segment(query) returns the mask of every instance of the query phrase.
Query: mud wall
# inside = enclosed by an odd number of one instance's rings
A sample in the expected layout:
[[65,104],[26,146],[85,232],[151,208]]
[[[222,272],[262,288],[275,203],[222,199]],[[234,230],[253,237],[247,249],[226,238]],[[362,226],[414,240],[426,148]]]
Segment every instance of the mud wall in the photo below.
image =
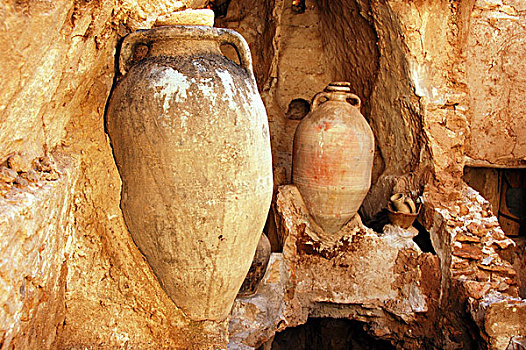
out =
[[466,56],[466,80],[470,89],[470,110],[469,114],[470,130],[467,142],[466,156],[468,164],[473,166],[492,167],[526,167],[526,104],[524,98],[526,83],[526,73],[524,48],[526,44],[526,3],[517,0],[491,1],[477,0],[470,16],[470,24]]
[[[206,323],[194,325],[184,333],[179,330],[185,319],[162,290],[153,274],[131,239],[124,225],[120,208],[120,182],[104,127],[104,110],[114,78],[114,61],[119,38],[134,30],[151,27],[158,16],[187,6],[202,7],[205,1],[47,1],[5,1],[0,4],[0,43],[5,50],[0,60],[0,164],[10,166],[16,177],[29,178],[30,182],[2,175],[0,254],[0,348],[52,349],[136,346],[192,348],[187,339],[193,338],[192,343],[212,344],[225,336]],[[17,169],[5,161],[14,154],[20,154],[28,167]],[[42,168],[39,160],[45,159],[46,167]]]
[[[454,4],[444,0],[430,4],[400,1],[306,1],[306,12],[295,13],[287,1],[267,2],[273,11],[267,11],[266,21],[247,1],[232,0],[227,17],[216,21],[216,25],[232,28],[246,34],[245,28],[259,28],[269,21],[276,24],[275,30],[265,32],[267,38],[272,36],[271,69],[263,80],[260,73],[259,84],[269,115],[275,167],[283,167],[290,180],[292,140],[298,121],[287,115],[290,101],[301,98],[308,101],[330,81],[349,80],[363,101],[362,112],[375,132],[377,147],[373,172],[373,185],[362,209],[362,214],[368,219],[373,218],[386,204],[388,196],[399,181],[399,189],[421,192],[420,178],[428,179],[429,173],[459,176],[462,172],[464,141],[468,126],[465,113],[468,108],[468,90],[463,72],[463,55],[472,4],[469,0]],[[255,49],[262,37],[248,33],[247,39]],[[307,44],[304,37],[310,38]]]
[[[227,338],[225,324],[189,324],[166,295],[126,231],[119,206],[121,185],[104,128],[104,110],[114,78],[114,62],[119,39],[135,29],[150,28],[158,16],[186,7],[205,7],[205,1],[96,0],[24,1],[7,0],[0,3],[0,42],[4,50],[0,60],[0,161],[1,165],[0,202],[0,348],[158,347],[182,348],[223,346]],[[377,146],[374,168],[374,183],[362,209],[363,218],[375,218],[394,189],[419,193],[434,179],[441,192],[442,206],[432,206],[423,222],[430,233],[442,270],[441,292],[448,292],[457,287],[450,279],[474,278],[465,294],[480,299],[491,289],[518,293],[518,283],[513,279],[500,281],[501,274],[514,274],[505,262],[490,282],[475,280],[488,277],[477,264],[495,253],[470,255],[462,251],[466,245],[482,250],[487,242],[504,255],[489,241],[460,243],[440,217],[449,218],[447,203],[460,207],[459,179],[466,161],[473,166],[524,166],[524,105],[520,98],[525,89],[522,51],[525,7],[521,0],[486,1],[480,0],[445,1],[369,0],[343,1],[307,0],[305,13],[295,14],[286,0],[250,1],[232,0],[227,16],[216,21],[216,25],[237,29],[246,37],[252,49],[256,76],[269,116],[275,169],[284,171],[283,185],[288,182],[293,134],[299,121],[286,115],[292,99],[309,100],[331,80],[350,80],[365,104],[362,111],[374,130]],[[6,161],[14,154],[20,154],[29,167],[19,169]],[[454,245],[460,244],[460,252],[468,262],[451,257]],[[456,276],[449,270],[455,264]]]

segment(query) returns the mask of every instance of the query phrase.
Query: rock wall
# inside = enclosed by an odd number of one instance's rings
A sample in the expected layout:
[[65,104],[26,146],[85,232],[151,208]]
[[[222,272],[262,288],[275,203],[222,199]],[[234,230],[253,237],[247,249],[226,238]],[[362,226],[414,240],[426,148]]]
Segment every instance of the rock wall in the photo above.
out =
[[[409,192],[416,196],[424,193],[430,201],[425,212],[437,214],[420,219],[431,235],[433,248],[439,253],[442,274],[436,307],[454,311],[435,315],[442,328],[443,347],[475,346],[473,342],[485,342],[491,348],[495,334],[479,334],[476,324],[484,324],[472,319],[466,307],[467,299],[479,300],[490,291],[517,297],[521,284],[517,277],[517,268],[505,257],[515,252],[515,243],[505,237],[484,199],[469,190],[461,181],[472,123],[473,105],[480,103],[469,93],[475,81],[486,74],[481,71],[472,74],[473,59],[485,59],[483,54],[471,55],[475,18],[498,13],[491,12],[502,5],[471,0],[461,1],[411,2],[394,0],[385,2],[373,1],[340,2],[306,1],[306,13],[294,14],[286,3],[275,2],[274,17],[279,24],[274,41],[280,49],[274,51],[277,68],[263,90],[271,123],[274,123],[273,146],[275,165],[289,170],[291,144],[296,122],[286,119],[286,98],[282,104],[276,102],[282,95],[279,84],[281,75],[299,82],[295,88],[298,93],[307,89],[301,84],[313,76],[318,64],[330,58],[324,73],[329,77],[351,79],[367,106],[362,111],[374,130],[378,147],[375,163],[375,181],[363,205],[361,213],[366,221],[377,218],[393,190]],[[301,62],[310,66],[294,70],[295,74],[282,70],[291,60],[279,61],[292,50],[303,53]],[[312,31],[312,42],[301,51],[293,40],[295,32]],[[287,27],[287,23],[303,23],[307,28]],[[319,55],[315,62],[309,61],[313,51]],[[254,334],[245,339],[255,346]],[[510,340],[511,335],[503,332],[499,336]],[[515,30],[521,30],[520,22],[514,21]],[[320,18],[320,23],[312,22],[310,18]],[[486,220],[494,226],[485,228]],[[320,50],[318,36],[323,43]],[[473,232],[480,225],[482,231]],[[509,146],[519,144],[513,140]],[[449,223],[451,217],[458,221]],[[305,75],[311,69],[311,75]]]
[[[379,2],[375,1],[321,1],[307,0],[305,13],[294,13],[287,1],[266,2],[274,8],[269,19],[277,25],[275,31],[266,32],[266,36],[274,34],[271,69],[265,81],[258,80],[269,115],[275,167],[283,167],[290,178],[292,140],[298,121],[287,117],[289,102],[300,97],[308,101],[331,80],[349,80],[363,101],[362,112],[371,125],[375,134],[377,147],[373,172],[373,185],[362,209],[366,221],[373,218],[386,204],[388,196],[399,178],[433,172],[438,176],[460,175],[463,167],[463,150],[467,126],[468,90],[466,86],[462,60],[472,4],[467,0],[458,4],[445,1],[431,3],[398,1]],[[244,27],[257,28],[262,18],[257,11],[250,12],[251,5],[243,0],[232,0],[228,16],[238,20],[219,20],[216,25],[229,27],[244,32]],[[410,189],[416,194],[422,190],[420,182],[410,181]],[[259,39],[249,33],[247,39],[255,48]],[[310,37],[306,46],[303,37]]]
[[523,1],[513,0],[494,1],[477,0],[471,14],[471,22],[467,44],[466,67],[467,82],[470,90],[470,106],[469,117],[470,131],[467,142],[466,154],[468,164],[475,166],[526,167],[526,103],[523,98],[526,91],[526,64],[524,48],[526,44],[526,5]]
[[[364,102],[363,112],[373,128],[378,146],[374,166],[374,184],[362,208],[363,219],[372,220],[381,211],[394,188],[430,199],[420,220],[429,233],[441,267],[436,270],[436,257],[403,247],[401,255],[393,250],[386,263],[393,273],[368,276],[377,280],[395,278],[421,291],[414,305],[426,305],[427,313],[411,307],[412,290],[403,291],[400,306],[394,301],[400,289],[389,289],[385,295],[386,306],[339,308],[333,302],[367,304],[367,295],[335,295],[322,281],[302,287],[300,279],[309,280],[308,273],[294,237],[281,236],[288,258],[274,254],[266,279],[272,297],[263,305],[274,316],[288,310],[282,318],[262,321],[256,335],[232,333],[232,339],[255,346],[276,330],[305,321],[308,315],[358,317],[370,323],[373,335],[412,346],[451,346],[483,340],[488,348],[503,348],[512,335],[519,336],[524,304],[518,297],[521,286],[516,266],[509,262],[513,245],[507,243],[485,203],[459,180],[465,162],[474,166],[524,166],[524,76],[522,47],[526,8],[521,0],[349,1],[307,0],[305,14],[294,13],[286,0],[247,1],[232,0],[226,17],[215,22],[238,30],[247,38],[252,49],[256,76],[269,116],[275,169],[281,185],[288,182],[293,134],[298,122],[287,113],[292,99],[308,100],[331,80],[349,79]],[[0,3],[0,42],[5,51],[0,60],[0,141],[1,191],[0,236],[0,348],[78,349],[83,348],[222,348],[227,343],[227,323],[190,323],[168,298],[128,234],[119,207],[121,185],[104,127],[104,112],[115,74],[114,62],[119,39],[131,31],[152,26],[157,17],[185,7],[203,7],[207,1],[139,0],[99,0],[21,1],[7,0]],[[424,333],[429,328],[421,314],[443,326],[443,344],[434,344]],[[16,153],[32,165],[28,170],[16,169],[6,160]],[[397,320],[407,316],[421,337],[406,335]],[[441,283],[420,278],[404,268],[404,260],[416,271],[434,273]],[[387,243],[364,227],[367,246]],[[301,275],[290,290],[281,284],[294,276],[288,270]],[[260,315],[250,303],[233,310]],[[456,310],[453,315],[439,314],[435,308]],[[503,327],[490,327],[497,316]],[[343,258],[339,273],[348,272]],[[506,312],[517,312],[518,317],[506,317]],[[283,259],[299,264],[286,266]],[[325,307],[310,307],[326,301]]]
[[41,157],[47,157],[59,177],[51,181],[39,175],[35,182],[19,189],[20,185],[2,184],[2,202],[0,251],[2,255],[0,294],[2,298],[0,337],[0,348],[31,348],[54,349],[144,347],[188,349],[198,345],[219,347],[226,342],[225,326],[205,322],[187,325],[184,316],[167,297],[126,230],[119,207],[121,186],[108,139],[104,131],[104,110],[115,74],[114,63],[118,40],[128,32],[141,28],[150,28],[158,16],[189,6],[197,7],[204,6],[204,1],[5,1],[0,4],[1,32],[0,41],[5,49],[1,59],[0,134],[0,163],[13,154],[21,154],[28,162]]
[[440,341],[432,325],[437,309],[434,301],[438,298],[441,271],[437,257],[430,253],[423,253],[411,238],[417,233],[389,225],[382,234],[365,227],[358,221],[352,221],[339,232],[337,237],[324,236],[310,217],[296,186],[288,185],[279,188],[275,205],[278,221],[278,231],[284,245],[283,253],[273,253],[266,276],[256,295],[238,299],[234,305],[230,327],[230,349],[255,349],[272,337],[276,331],[304,324],[309,317],[347,318],[364,322],[372,335],[392,342],[406,349],[422,347],[425,341],[431,343]]

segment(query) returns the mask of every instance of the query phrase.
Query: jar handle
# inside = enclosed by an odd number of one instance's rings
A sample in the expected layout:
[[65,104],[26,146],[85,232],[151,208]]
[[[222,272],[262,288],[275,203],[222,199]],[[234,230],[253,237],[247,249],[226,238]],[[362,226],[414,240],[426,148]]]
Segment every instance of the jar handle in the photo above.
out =
[[[313,97],[312,104],[312,110],[316,109],[319,105],[324,103],[330,100],[331,93],[328,93],[324,91],[318,93]],[[323,102],[322,99],[325,99]]]
[[[347,99],[346,97],[347,102],[358,109],[360,109],[361,105],[361,99],[356,95],[352,93],[347,93]],[[350,100],[355,102],[356,103],[351,103]]]
[[221,44],[226,44],[230,45],[235,49],[239,59],[240,66],[246,70],[253,75],[253,70],[251,53],[248,44],[242,35],[235,31],[230,29],[218,28],[219,36],[217,41]]
[[123,75],[138,61],[148,55],[147,52],[141,57],[135,57],[138,46],[144,46],[146,51],[150,48],[152,42],[156,41],[181,40],[189,39],[194,40],[211,40],[223,44],[233,45],[238,55],[241,67],[253,75],[252,65],[252,61],[249,47],[246,41],[240,34],[233,30],[224,28],[216,28],[205,26],[164,26],[162,27],[146,30],[139,30],[127,35],[122,42],[119,57],[119,71]]

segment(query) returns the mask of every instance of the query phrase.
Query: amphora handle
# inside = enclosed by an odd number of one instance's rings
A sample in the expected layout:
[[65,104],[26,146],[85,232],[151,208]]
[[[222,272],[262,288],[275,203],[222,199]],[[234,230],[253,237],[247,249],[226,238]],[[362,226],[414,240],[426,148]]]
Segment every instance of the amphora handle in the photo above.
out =
[[328,101],[329,100],[330,100],[331,93],[328,93],[323,91],[318,93],[313,97],[313,99],[311,104],[312,106],[312,110],[316,109],[319,105]]
[[252,61],[248,44],[242,36],[234,30],[223,28],[215,28],[207,26],[165,26],[147,30],[139,30],[128,35],[124,39],[122,43],[119,58],[119,70],[122,75],[126,74],[127,72],[136,61],[144,57],[134,57],[135,51],[138,46],[144,46],[146,49],[150,47],[152,42],[157,41],[180,40],[215,41],[221,44],[227,44],[234,47],[238,55],[241,67],[248,71],[251,75],[253,74],[252,65]]
[[316,109],[319,105],[324,103],[330,100],[337,100],[339,101],[344,100],[359,110],[361,106],[361,102],[360,98],[356,95],[350,92],[351,91],[350,82],[333,82],[328,85],[323,91],[318,93],[313,97],[312,104],[312,110]]

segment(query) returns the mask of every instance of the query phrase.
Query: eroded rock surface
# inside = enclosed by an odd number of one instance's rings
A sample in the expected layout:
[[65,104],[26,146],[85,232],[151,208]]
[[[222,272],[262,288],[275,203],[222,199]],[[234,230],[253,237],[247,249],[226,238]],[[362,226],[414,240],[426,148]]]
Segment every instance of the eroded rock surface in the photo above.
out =
[[422,318],[435,313],[430,306],[438,296],[438,287],[440,283],[440,272],[438,259],[430,253],[422,253],[412,239],[414,233],[388,225],[385,234],[379,234],[362,225],[359,218],[352,220],[339,232],[337,238],[320,237],[320,231],[309,215],[299,192],[295,186],[287,185],[279,188],[276,204],[279,234],[283,242],[283,253],[274,253],[263,281],[255,297],[237,299],[232,314],[229,349],[249,349],[256,348],[266,341],[277,331],[305,323],[308,317],[344,317],[366,322],[370,332],[376,336],[397,341],[406,346],[417,346],[418,342],[402,335]]
[[152,26],[158,16],[189,6],[204,6],[205,1],[5,1],[0,4],[0,42],[4,48],[0,66],[1,81],[0,110],[0,163],[14,154],[20,154],[30,161],[45,156],[53,160],[56,154],[65,154],[71,165],[58,166],[56,181],[46,180],[46,176],[56,176],[50,173],[33,183],[27,178],[13,185],[23,192],[13,197],[3,191],[4,185],[0,183],[3,222],[0,244],[2,262],[0,294],[2,298],[0,340],[2,347],[53,349],[100,348],[208,348],[221,347],[226,341],[226,324],[204,322],[187,324],[186,319],[165,294],[126,230],[119,205],[121,185],[108,139],[104,130],[104,111],[115,73],[114,59],[119,39],[131,31]]
[[466,152],[469,164],[481,166],[526,166],[526,104],[524,97],[526,90],[526,54],[524,49],[526,45],[526,5],[523,1],[513,0],[494,1],[476,0],[472,14],[467,47],[467,80],[470,90],[470,135]]
[[[509,313],[522,308],[525,287],[524,248],[521,253],[506,239],[482,198],[453,179],[461,175],[465,160],[473,166],[524,166],[524,141],[524,49],[525,2],[518,0],[404,1],[308,1],[305,14],[293,14],[286,0],[258,1],[232,0],[226,17],[215,23],[237,29],[248,39],[254,57],[256,76],[269,116],[275,165],[290,170],[290,150],[297,121],[286,116],[291,98],[309,99],[332,79],[351,79],[365,103],[364,113],[374,129],[377,145],[372,189],[363,207],[369,219],[376,217],[394,188],[418,194],[436,178],[436,192],[428,197],[420,220],[430,234],[436,256],[419,252],[408,238],[386,227],[384,237],[358,224],[361,229],[345,231],[332,245],[316,247],[317,232],[299,207],[286,209],[285,203],[296,203],[295,194],[282,192],[275,208],[285,249],[282,254],[274,254],[259,294],[249,299],[238,299],[230,326],[231,344],[250,349],[270,338],[275,331],[305,321],[308,316],[350,317],[368,322],[372,334],[407,348],[422,348],[421,335],[427,335],[425,347],[453,348],[459,344],[475,347],[482,341],[489,348],[518,348],[525,336]],[[94,1],[7,1],[0,3],[0,42],[4,50],[0,60],[0,187],[2,211],[0,285],[0,341],[3,347],[72,349],[97,348],[222,348],[227,341],[226,324],[189,324],[164,293],[127,232],[119,206],[121,185],[104,128],[104,109],[114,78],[114,59],[119,37],[139,28],[150,28],[158,17],[185,7],[203,7],[207,1],[144,0]],[[319,284],[312,285],[310,269],[336,278],[338,292],[352,285],[340,280],[350,272],[371,280],[375,295],[387,303],[371,302],[363,289],[337,294],[316,275]],[[359,254],[348,250],[353,240],[371,250],[366,255],[389,266],[374,277],[345,265],[359,258]],[[10,168],[6,160],[17,153],[30,161],[47,156],[57,161],[56,173],[35,168],[25,172],[23,163]],[[287,183],[291,171],[281,171],[282,183]],[[436,316],[438,310],[450,310],[453,314]],[[439,337],[428,330],[443,330]],[[473,308],[466,309],[468,297]]]
[[73,188],[79,175],[79,165],[77,160],[58,155],[51,171],[57,173],[55,178],[48,180],[44,177],[49,172],[42,172],[37,180],[23,185],[0,183],[3,187],[0,202],[0,256],[0,306],[0,346],[5,347],[32,349],[39,348],[51,348],[56,341],[56,331],[62,324],[66,311],[65,298],[67,270],[66,259],[74,230],[73,208],[74,204]]

